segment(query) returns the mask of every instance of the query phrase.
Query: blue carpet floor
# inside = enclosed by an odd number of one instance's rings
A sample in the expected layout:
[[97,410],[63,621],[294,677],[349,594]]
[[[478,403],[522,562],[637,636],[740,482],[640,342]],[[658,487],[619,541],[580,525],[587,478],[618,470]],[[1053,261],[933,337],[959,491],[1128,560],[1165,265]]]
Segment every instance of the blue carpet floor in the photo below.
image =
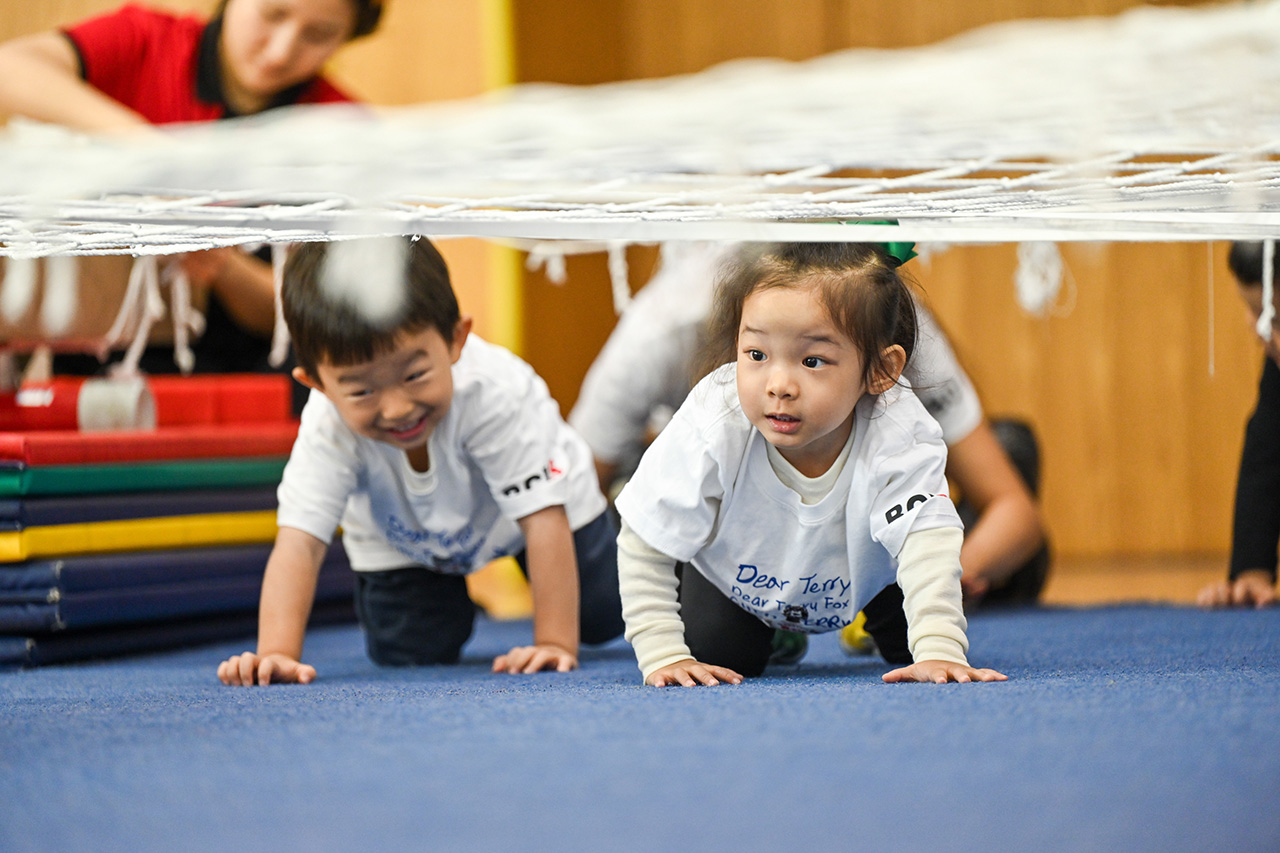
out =
[[806,661],[739,686],[691,690],[642,688],[629,650],[622,642],[586,653],[580,672],[519,677],[488,674],[490,656],[528,637],[528,624],[481,622],[463,665],[384,671],[367,662],[356,627],[324,628],[310,634],[307,657],[321,672],[315,685],[248,689],[222,687],[213,675],[218,660],[245,647],[243,642],[128,659],[0,673],[0,851],[309,850],[983,850],[1280,851],[1280,610],[1208,613],[1173,607],[1131,606],[1091,610],[1032,610],[977,615],[970,628],[974,663],[1004,670],[1010,682],[979,685],[884,685],[879,661],[845,659],[830,636],[818,637]]

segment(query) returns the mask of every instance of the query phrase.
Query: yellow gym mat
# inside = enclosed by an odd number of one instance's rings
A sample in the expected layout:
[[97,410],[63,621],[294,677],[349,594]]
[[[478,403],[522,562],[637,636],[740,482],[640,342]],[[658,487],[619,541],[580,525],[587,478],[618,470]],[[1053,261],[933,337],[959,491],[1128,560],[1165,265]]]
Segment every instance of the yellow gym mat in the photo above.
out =
[[275,509],[253,511],[205,514],[30,527],[21,531],[0,533],[0,562],[15,562],[33,558],[218,545],[269,543],[273,541],[277,530]]

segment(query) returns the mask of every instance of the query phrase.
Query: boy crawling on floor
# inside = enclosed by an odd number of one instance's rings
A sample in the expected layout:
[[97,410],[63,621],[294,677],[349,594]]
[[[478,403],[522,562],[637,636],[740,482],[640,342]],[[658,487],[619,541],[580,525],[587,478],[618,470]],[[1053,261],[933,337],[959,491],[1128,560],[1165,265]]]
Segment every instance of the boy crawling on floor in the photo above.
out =
[[302,661],[304,636],[323,556],[339,524],[356,580],[355,605],[372,661],[389,666],[454,663],[471,632],[476,608],[468,594],[464,576],[498,557],[513,554],[529,578],[534,606],[532,645],[514,648],[493,660],[493,672],[524,673],[577,668],[579,642],[602,643],[623,633],[617,576],[615,532],[596,480],[589,447],[564,421],[544,382],[517,356],[470,333],[472,320],[461,315],[445,263],[429,240],[398,238],[301,245],[284,270],[283,305],[298,365],[293,376],[312,389],[279,491],[278,532],[263,578],[257,651],[234,656],[218,665],[218,677],[229,686],[313,681],[317,671]]

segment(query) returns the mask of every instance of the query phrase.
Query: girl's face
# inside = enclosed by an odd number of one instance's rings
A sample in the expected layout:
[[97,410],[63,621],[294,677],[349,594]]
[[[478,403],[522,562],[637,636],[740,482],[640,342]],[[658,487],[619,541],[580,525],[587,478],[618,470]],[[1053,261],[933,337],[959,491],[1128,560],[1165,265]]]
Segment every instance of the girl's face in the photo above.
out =
[[737,385],[741,407],[750,421],[789,463],[808,478],[825,473],[837,458],[852,430],[855,403],[868,391],[863,381],[863,358],[854,343],[834,325],[819,300],[817,288],[803,285],[774,287],[754,291],[745,299],[738,336]]
[[[1251,320],[1251,326],[1255,328],[1262,312],[1263,290],[1260,284],[1253,284],[1247,285],[1241,284],[1239,288],[1248,308]],[[1277,304],[1270,336],[1264,343],[1267,354],[1276,364],[1280,366],[1280,304]],[[1274,301],[1280,303],[1280,289],[1278,287]]]
[[224,8],[220,47],[224,92],[231,106],[239,113],[252,113],[265,109],[281,91],[315,77],[333,53],[349,39],[355,27],[355,8],[351,0],[229,0]]

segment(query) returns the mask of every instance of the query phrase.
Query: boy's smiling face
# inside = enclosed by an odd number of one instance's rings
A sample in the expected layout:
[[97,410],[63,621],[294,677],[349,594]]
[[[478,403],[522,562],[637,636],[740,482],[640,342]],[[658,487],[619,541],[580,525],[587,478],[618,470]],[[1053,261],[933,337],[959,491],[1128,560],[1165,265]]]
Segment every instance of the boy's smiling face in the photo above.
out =
[[448,340],[434,327],[398,334],[393,348],[367,361],[349,365],[334,365],[326,359],[317,363],[314,378],[298,367],[293,375],[303,384],[321,391],[333,403],[344,423],[357,434],[395,446],[407,452],[417,468],[428,438],[449,410],[453,394],[452,367],[458,360],[471,326],[471,318],[463,317]]

